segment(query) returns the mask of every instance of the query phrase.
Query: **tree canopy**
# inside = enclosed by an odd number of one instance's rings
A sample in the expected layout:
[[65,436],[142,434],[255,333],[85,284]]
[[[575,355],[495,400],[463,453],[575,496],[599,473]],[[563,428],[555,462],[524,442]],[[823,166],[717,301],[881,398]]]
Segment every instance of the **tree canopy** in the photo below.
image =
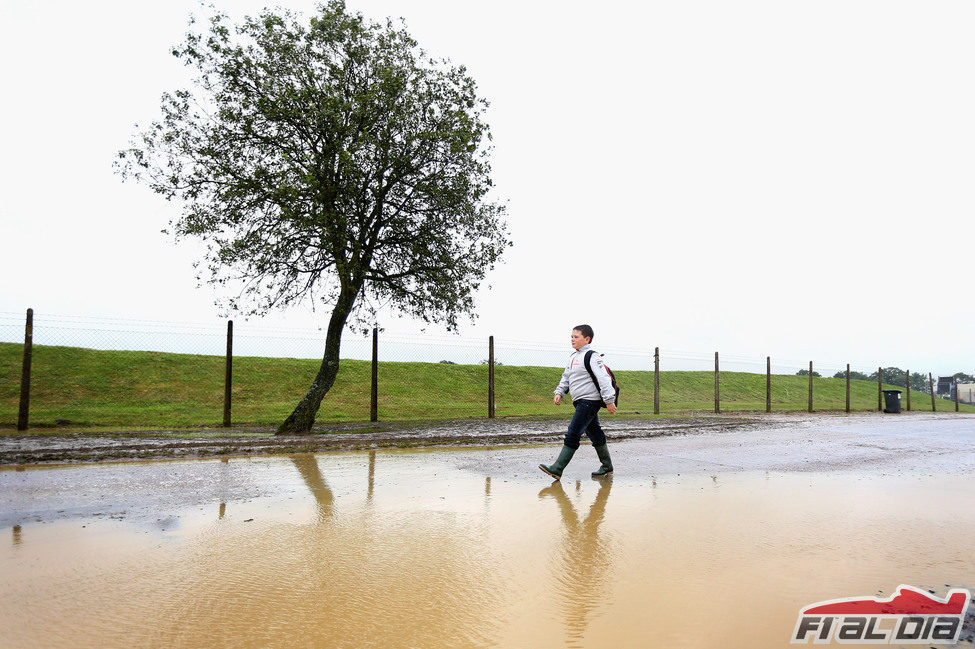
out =
[[[884,384],[903,387],[907,388],[907,371],[897,367],[891,367],[883,368],[883,374],[882,379]],[[910,387],[912,391],[930,393],[930,386],[927,372],[912,372],[910,375]],[[877,382],[879,378],[877,369],[869,374],[857,371],[850,371],[850,378],[853,380],[861,380]],[[845,371],[840,371],[833,375],[833,378],[845,378]]]
[[152,190],[183,205],[182,215],[170,224],[175,238],[198,237],[207,243],[206,264],[210,282],[235,286],[228,306],[252,315],[306,301],[331,308],[322,367],[308,391],[280,432],[309,432],[323,397],[337,374],[341,334],[348,321],[365,326],[384,304],[414,318],[457,328],[459,315],[474,317],[474,293],[509,243],[503,205],[491,201],[490,130],[483,118],[487,105],[464,67],[428,57],[402,27],[369,21],[334,0],[308,20],[284,10],[266,11],[232,26],[226,14],[213,15],[206,33],[191,33],[171,52],[195,73],[191,87],[162,95],[162,118],[141,131],[130,147],[119,152],[119,172],[147,183]]
[[[850,375],[851,380],[870,380],[869,375],[859,371],[851,370]],[[833,378],[845,379],[846,375],[845,369],[837,372],[833,376]],[[876,374],[873,379],[876,380]]]

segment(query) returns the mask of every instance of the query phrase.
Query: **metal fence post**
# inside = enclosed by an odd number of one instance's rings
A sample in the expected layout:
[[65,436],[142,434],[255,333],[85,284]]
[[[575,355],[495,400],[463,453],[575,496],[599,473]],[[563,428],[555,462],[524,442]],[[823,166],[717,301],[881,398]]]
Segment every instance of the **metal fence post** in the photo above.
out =
[[378,422],[378,328],[374,327],[372,333],[372,353],[371,376],[371,399],[370,422]]
[[848,363],[846,367],[846,404],[845,409],[846,413],[851,413],[851,387],[850,364]]
[[654,356],[654,399],[653,414],[660,414],[660,404],[659,381],[659,373],[660,369],[659,362],[659,347],[656,346]]
[[813,361],[809,361],[809,370],[808,393],[808,412],[811,413],[813,412]]
[[883,383],[882,374],[882,367],[878,367],[878,411],[883,412],[883,404],[882,381]]
[[911,387],[910,372],[908,369],[906,372],[906,407],[907,411],[911,411]]
[[495,375],[494,338],[492,334],[489,338],[488,371],[488,418],[495,418]]
[[932,412],[936,412],[935,397],[935,393],[932,373],[929,372],[929,383],[931,395],[931,400]]
[[225,370],[225,387],[224,400],[223,427],[231,427],[231,410],[232,388],[233,329],[233,321],[228,319],[227,328],[226,355]]
[[719,353],[715,351],[715,379],[714,402],[714,413],[720,413],[720,399],[719,376]]
[[767,356],[766,388],[766,413],[771,413],[771,367],[770,356]]
[[20,397],[19,412],[17,430],[22,431],[27,430],[29,423],[30,384],[32,357],[33,310],[33,309],[28,308],[26,315],[25,338],[23,353],[23,359],[20,392]]

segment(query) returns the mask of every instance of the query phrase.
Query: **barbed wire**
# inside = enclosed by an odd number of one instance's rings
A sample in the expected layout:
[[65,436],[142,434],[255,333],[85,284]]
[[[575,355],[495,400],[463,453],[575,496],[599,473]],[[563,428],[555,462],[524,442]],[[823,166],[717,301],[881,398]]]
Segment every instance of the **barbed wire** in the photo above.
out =
[[[217,425],[222,411],[228,320],[208,323],[45,314],[33,318],[34,357],[39,361],[30,379],[42,425],[83,424],[133,426],[163,426]],[[378,351],[387,409],[414,417],[483,416],[488,377],[489,344],[487,337],[442,336],[423,333],[379,332]],[[246,422],[268,424],[282,421],[317,370],[325,347],[323,330],[260,325],[243,321],[234,322],[233,351],[235,418]],[[505,414],[541,414],[552,396],[538,382],[556,382],[572,351],[567,343],[494,338],[494,360],[499,369],[495,405]],[[20,352],[24,339],[24,314],[0,312],[0,349],[5,360],[0,366],[0,426],[16,420],[16,402],[20,387]],[[362,403],[369,404],[372,336],[348,331],[342,341],[340,358],[351,361],[337,378],[354,415],[339,412],[336,417],[362,417]],[[597,346],[615,372],[635,370],[643,373],[630,379],[629,388],[645,403],[650,399],[655,347]],[[810,361],[734,352],[718,353],[721,373],[765,374],[768,367],[777,377],[807,373]],[[713,373],[715,352],[660,348],[660,371]],[[404,396],[420,375],[435,382],[438,401],[415,408],[414,398]],[[669,397],[669,409],[708,409],[699,395],[688,400],[678,392]],[[794,408],[807,390],[793,381],[781,382],[781,397]],[[845,374],[847,363],[813,361],[813,371],[825,377]],[[764,380],[734,396],[764,406]],[[835,390],[818,398],[817,407],[843,408],[842,399]],[[466,366],[440,372],[421,368],[422,363]],[[874,372],[880,363],[850,363],[851,367]],[[134,353],[192,355],[182,359]],[[527,396],[534,405],[518,409]],[[903,377],[884,377],[886,383]]]
[[[226,333],[226,320],[210,323],[62,314],[45,314],[35,317],[35,342],[43,345],[55,340],[64,345],[92,346],[97,349],[122,349],[120,342],[125,340],[125,350],[170,351],[177,353],[207,353],[202,345],[205,339],[213,339],[213,355],[222,354],[222,340]],[[255,324],[244,321],[235,323],[234,339],[245,347],[247,355],[281,356],[279,347],[286,345],[291,352],[302,347],[308,358],[320,357],[324,329],[296,328]],[[422,333],[381,332],[382,353],[386,358],[410,359],[409,346],[414,348],[413,356],[420,362],[437,362],[435,348],[455,353],[466,351],[470,363],[481,362],[474,356],[486,356],[486,339],[470,337],[433,335]],[[495,348],[498,355],[513,355],[525,361],[527,354],[535,353],[545,365],[560,366],[571,353],[566,344],[518,339],[495,338]],[[652,369],[653,347],[598,346],[599,351],[622,369]],[[668,369],[704,370],[713,367],[714,352],[662,348],[660,364]],[[722,369],[756,369],[764,372],[768,357],[731,351],[718,353]],[[24,317],[22,313],[0,312],[0,342],[22,343]],[[818,361],[814,359],[814,372],[844,372],[848,363],[852,369],[873,371],[885,364],[861,359]],[[343,349],[354,358],[362,358],[364,348],[371,345],[370,337],[347,333],[343,338]],[[775,373],[807,370],[809,361],[772,355],[771,364]]]

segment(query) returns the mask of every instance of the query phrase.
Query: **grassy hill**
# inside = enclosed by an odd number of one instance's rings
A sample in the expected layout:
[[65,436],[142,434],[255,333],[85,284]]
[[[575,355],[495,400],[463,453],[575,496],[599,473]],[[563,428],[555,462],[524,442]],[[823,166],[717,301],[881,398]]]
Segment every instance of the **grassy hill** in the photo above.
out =
[[[31,427],[54,427],[60,419],[76,426],[134,428],[216,426],[222,422],[224,385],[223,357],[132,351],[103,351],[71,347],[35,346],[32,365]],[[379,366],[379,415],[381,420],[425,420],[487,416],[487,366],[385,362]],[[305,391],[319,367],[319,360],[240,357],[234,359],[233,424],[275,425],[284,419]],[[496,416],[568,416],[570,407],[553,405],[550,395],[561,374],[560,368],[496,366]],[[370,408],[370,362],[343,359],[336,385],[324,400],[317,420],[321,422],[368,421]],[[662,415],[713,410],[713,372],[704,371],[662,371],[660,382]],[[721,373],[722,411],[765,411],[765,375],[733,372]],[[17,420],[22,352],[20,344],[0,343],[0,428],[13,428]],[[652,411],[652,371],[618,371],[623,415],[646,415]],[[772,375],[773,411],[805,411],[807,406],[808,377]],[[845,380],[814,378],[814,410],[844,410]],[[877,409],[877,384],[865,381],[852,381],[852,406],[856,411]],[[915,392],[911,399],[914,410],[931,411],[931,396]],[[938,411],[954,411],[954,403],[936,398]],[[963,412],[975,412],[975,407],[962,405]]]

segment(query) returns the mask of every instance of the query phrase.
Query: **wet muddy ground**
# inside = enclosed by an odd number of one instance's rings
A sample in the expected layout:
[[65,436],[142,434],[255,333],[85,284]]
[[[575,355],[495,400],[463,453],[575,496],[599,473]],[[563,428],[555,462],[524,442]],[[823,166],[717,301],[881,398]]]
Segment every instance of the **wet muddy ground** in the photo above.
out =
[[[331,425],[314,434],[301,436],[275,435],[272,429],[241,428],[143,431],[138,432],[112,431],[103,432],[0,434],[0,466],[136,460],[209,458],[400,448],[528,446],[558,443],[564,436],[567,419],[504,418],[498,419],[457,420],[427,423],[360,423]],[[876,413],[840,414],[810,414],[777,413],[739,415],[731,414],[645,419],[627,419],[604,416],[603,423],[612,441],[746,431],[767,431],[785,428],[800,430],[821,425],[836,426],[883,422],[899,425],[904,423],[949,420],[971,421],[971,415],[912,413],[885,415]]]
[[[590,446],[583,446],[555,484],[535,467],[557,453],[561,427],[548,431],[552,444],[350,451],[172,461],[0,467],[0,646],[7,647],[678,647],[788,647],[800,608],[816,602],[845,597],[887,597],[902,583],[943,596],[952,588],[975,588],[975,416],[918,415],[902,417],[858,416],[779,417],[762,423],[613,439],[614,478],[597,480],[588,475],[599,464]],[[975,628],[973,601],[957,646],[972,647]]]
[[[8,434],[0,435],[0,465],[195,458],[359,450],[382,448],[417,448],[443,446],[494,446],[546,444],[557,442],[564,435],[567,419],[541,419],[509,418],[447,421],[431,423],[380,423],[333,425],[311,435],[275,435],[272,429],[208,429],[142,432],[56,433]],[[763,428],[782,420],[782,416],[765,420],[753,417],[716,416],[663,419],[614,419],[606,421],[615,440]]]

